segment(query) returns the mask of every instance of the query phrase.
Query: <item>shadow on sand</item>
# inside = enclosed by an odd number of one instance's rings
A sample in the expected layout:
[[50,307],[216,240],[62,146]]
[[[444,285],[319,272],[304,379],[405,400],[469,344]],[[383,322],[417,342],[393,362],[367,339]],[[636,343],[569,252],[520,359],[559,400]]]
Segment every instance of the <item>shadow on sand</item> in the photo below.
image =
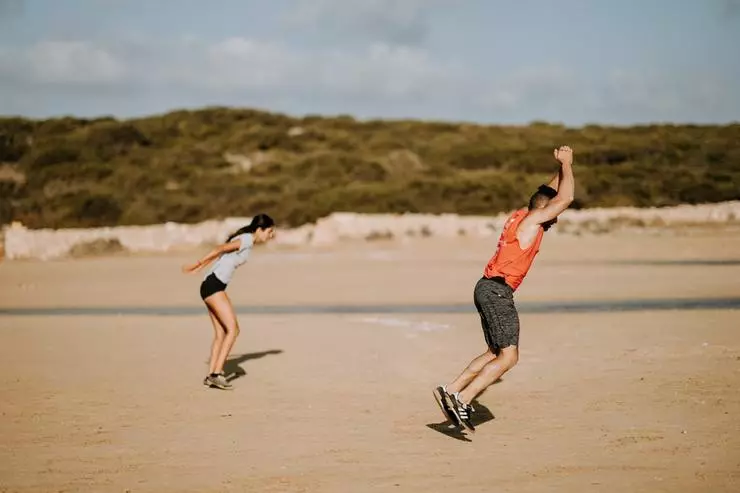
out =
[[259,359],[268,355],[281,354],[283,350],[268,350],[254,353],[247,353],[230,357],[224,364],[224,374],[226,375],[226,379],[230,382],[246,375],[246,371],[240,366],[240,364],[250,360]]
[[[469,432],[462,427],[457,426],[448,420],[440,423],[426,424],[428,428],[460,441],[471,442],[469,438]],[[475,410],[471,417],[471,421],[474,427],[477,427],[496,418],[490,410],[476,399],[472,401],[472,405]]]

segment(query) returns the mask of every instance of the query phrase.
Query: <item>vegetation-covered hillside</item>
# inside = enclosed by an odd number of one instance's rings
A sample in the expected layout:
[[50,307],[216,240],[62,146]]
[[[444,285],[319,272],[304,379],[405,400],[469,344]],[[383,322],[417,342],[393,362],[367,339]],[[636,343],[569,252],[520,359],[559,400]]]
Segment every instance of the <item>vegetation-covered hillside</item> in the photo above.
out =
[[556,168],[550,149],[566,143],[576,150],[577,207],[630,205],[655,206],[740,199],[740,124],[724,126],[645,126],[625,128],[592,126],[576,129],[544,124],[515,127],[412,121],[357,121],[349,117],[315,117],[297,118],[249,110],[211,108],[129,120],[64,118],[40,121],[17,118],[0,118],[0,224],[18,220],[31,227],[64,227],[200,221],[204,219],[269,212],[283,225],[300,225],[336,211],[379,212],[456,212],[462,214],[494,214],[523,204],[536,184],[549,178]]

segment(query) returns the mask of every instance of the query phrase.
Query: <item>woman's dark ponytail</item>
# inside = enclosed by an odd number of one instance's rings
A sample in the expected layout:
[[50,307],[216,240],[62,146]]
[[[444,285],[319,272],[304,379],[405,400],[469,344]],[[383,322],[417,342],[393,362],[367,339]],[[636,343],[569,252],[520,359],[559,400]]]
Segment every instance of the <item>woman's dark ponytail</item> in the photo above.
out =
[[274,220],[269,216],[265,214],[259,214],[254,216],[250,224],[239,229],[230,235],[227,240],[227,243],[237,236],[247,233],[254,233],[258,229],[267,229],[274,226]]

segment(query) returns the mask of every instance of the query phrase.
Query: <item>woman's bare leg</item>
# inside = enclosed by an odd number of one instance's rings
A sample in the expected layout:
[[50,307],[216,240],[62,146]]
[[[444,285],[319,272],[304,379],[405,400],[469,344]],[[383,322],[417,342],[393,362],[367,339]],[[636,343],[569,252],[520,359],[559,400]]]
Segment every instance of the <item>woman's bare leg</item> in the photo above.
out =
[[226,335],[226,329],[221,324],[218,318],[210,307],[206,304],[208,311],[209,317],[212,323],[214,331],[214,337],[212,344],[209,362],[209,374],[217,373],[215,366],[222,348]]
[[226,334],[217,353],[215,358],[211,364],[212,373],[219,373],[223,371],[223,367],[228,356],[240,331],[238,323],[230,300],[228,296],[223,290],[208,297],[205,301],[209,308],[215,315],[220,324],[225,330]]

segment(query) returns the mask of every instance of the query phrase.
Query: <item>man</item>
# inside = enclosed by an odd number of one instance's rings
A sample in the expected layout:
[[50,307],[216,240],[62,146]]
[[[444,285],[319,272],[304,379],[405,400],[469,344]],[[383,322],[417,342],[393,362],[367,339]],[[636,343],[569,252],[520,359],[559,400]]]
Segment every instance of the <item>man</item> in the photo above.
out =
[[519,320],[513,297],[514,293],[525,277],[539,251],[544,232],[557,222],[558,215],[568,208],[574,198],[574,180],[572,168],[573,154],[571,148],[564,146],[554,150],[554,156],[560,163],[560,170],[547,186],[543,185],[532,195],[528,207],[516,211],[508,219],[501,234],[496,252],[485,267],[484,275],[478,282],[474,291],[474,302],[479,313],[488,350],[474,359],[452,383],[434,389],[435,398],[445,414],[453,423],[460,424],[471,432],[475,431],[471,418],[471,402],[481,393],[515,365],[518,360]]

